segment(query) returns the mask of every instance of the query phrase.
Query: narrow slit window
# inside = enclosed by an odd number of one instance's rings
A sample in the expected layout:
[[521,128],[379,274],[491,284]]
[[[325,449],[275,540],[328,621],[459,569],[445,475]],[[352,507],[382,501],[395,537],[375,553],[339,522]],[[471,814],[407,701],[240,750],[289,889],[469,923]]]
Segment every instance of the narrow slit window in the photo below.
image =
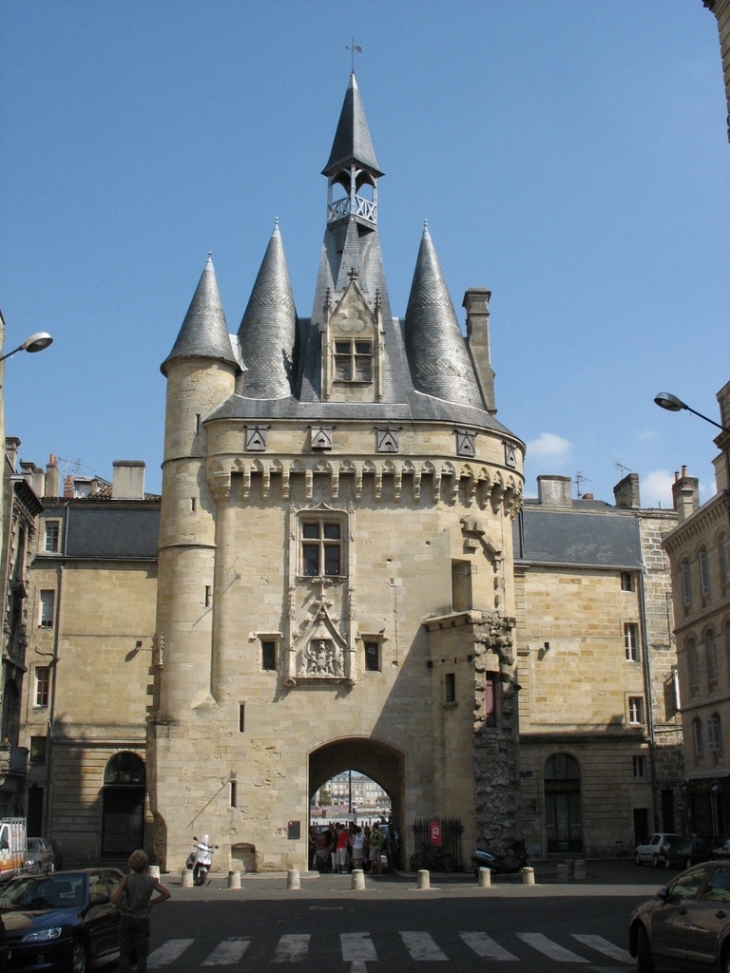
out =
[[444,701],[447,703],[452,703],[456,701],[456,696],[455,673],[446,673],[444,677]]
[[238,728],[240,733],[245,733],[245,703],[239,703],[239,723]]

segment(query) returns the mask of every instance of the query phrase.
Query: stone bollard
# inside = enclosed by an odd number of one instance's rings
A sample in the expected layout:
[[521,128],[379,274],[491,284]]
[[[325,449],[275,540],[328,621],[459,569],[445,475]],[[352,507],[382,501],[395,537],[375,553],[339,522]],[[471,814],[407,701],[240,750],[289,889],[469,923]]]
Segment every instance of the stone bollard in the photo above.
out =
[[351,890],[365,890],[365,886],[364,871],[361,869],[353,869],[351,875]]
[[525,885],[534,886],[535,882],[534,869],[528,866],[523,868],[521,872],[522,878],[522,884]]
[[557,864],[557,882],[568,882],[569,872],[567,863],[563,862]]
[[228,880],[227,887],[234,889],[241,889],[241,875],[240,871],[236,869],[237,870],[230,870],[228,873]]
[[586,867],[586,862],[583,860],[576,860],[574,867],[574,876],[577,881],[585,881],[587,876]]
[[300,871],[296,868],[291,868],[287,874],[287,889],[296,890],[300,890]]
[[417,889],[430,889],[430,874],[429,870],[425,869],[418,870],[417,885]]
[[491,887],[491,870],[487,868],[481,867],[478,872],[478,883],[479,887]]
[[160,865],[148,865],[148,875],[154,878],[159,881],[160,877]]
[[192,870],[183,867],[181,875],[181,887],[186,888],[193,888],[193,874]]

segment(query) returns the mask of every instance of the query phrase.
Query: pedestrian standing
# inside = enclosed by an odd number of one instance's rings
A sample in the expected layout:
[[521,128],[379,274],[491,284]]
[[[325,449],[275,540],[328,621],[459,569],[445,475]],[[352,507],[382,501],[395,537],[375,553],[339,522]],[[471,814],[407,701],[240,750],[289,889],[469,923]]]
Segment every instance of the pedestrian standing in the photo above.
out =
[[[129,973],[132,952],[136,955],[137,973],[146,973],[149,948],[150,922],[150,911],[153,906],[169,899],[171,894],[157,879],[145,873],[148,863],[148,855],[142,850],[136,850],[129,859],[130,874],[124,877],[117,889],[111,896],[111,902],[120,907],[119,941],[120,951],[118,973]],[[158,892],[157,898],[151,898],[154,891]]]

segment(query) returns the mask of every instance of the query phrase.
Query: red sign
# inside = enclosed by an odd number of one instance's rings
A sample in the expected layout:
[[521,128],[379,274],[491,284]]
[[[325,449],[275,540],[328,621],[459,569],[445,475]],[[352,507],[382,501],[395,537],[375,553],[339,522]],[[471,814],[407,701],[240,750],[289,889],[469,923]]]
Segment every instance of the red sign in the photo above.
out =
[[432,846],[440,847],[442,844],[442,835],[440,822],[435,821],[430,822],[430,842]]

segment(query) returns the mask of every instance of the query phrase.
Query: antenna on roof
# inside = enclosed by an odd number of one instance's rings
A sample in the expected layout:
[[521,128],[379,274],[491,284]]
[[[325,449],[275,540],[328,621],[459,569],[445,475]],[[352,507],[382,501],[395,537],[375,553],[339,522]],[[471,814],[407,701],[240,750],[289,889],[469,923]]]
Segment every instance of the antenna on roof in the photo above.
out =
[[582,497],[581,488],[583,482],[592,482],[590,479],[582,475],[580,471],[576,475],[575,483],[577,490],[577,496],[579,499]]
[[362,47],[354,44],[354,34],[352,37],[352,45],[346,45],[346,49],[351,51],[351,70],[354,74],[354,52],[362,53]]
[[632,472],[631,468],[626,467],[617,460],[615,460],[614,465],[623,477]]

